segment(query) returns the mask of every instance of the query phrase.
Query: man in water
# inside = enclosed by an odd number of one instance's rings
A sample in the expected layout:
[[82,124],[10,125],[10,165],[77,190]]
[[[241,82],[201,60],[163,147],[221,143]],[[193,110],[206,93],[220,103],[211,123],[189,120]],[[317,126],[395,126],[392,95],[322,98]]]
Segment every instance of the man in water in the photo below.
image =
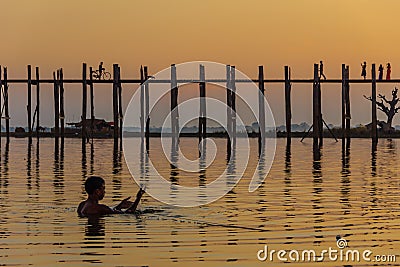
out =
[[[88,195],[88,199],[80,203],[77,209],[78,215],[83,216],[96,216],[109,214],[128,213],[133,213],[136,209],[144,192],[144,191],[141,187],[137,194],[136,199],[134,202],[129,201],[130,197],[123,200],[113,209],[103,204],[99,204],[99,201],[103,199],[105,194],[105,182],[103,178],[96,176],[89,176],[85,182],[85,190]],[[125,212],[121,211],[126,208]]]

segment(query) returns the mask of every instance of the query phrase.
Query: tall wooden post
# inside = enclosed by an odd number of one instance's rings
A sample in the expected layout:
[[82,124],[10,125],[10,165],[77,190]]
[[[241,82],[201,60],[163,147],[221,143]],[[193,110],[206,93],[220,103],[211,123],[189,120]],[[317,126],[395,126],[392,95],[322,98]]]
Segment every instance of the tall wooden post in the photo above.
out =
[[342,138],[346,138],[345,124],[346,120],[346,98],[347,100],[346,91],[346,68],[345,64],[342,64],[341,72],[342,74],[342,90],[341,94],[342,98],[341,105],[341,124],[342,134]]
[[322,109],[322,95],[321,88],[320,77],[318,77],[318,84],[317,88],[318,98],[318,119],[319,125],[318,130],[319,142],[319,146],[322,146],[323,142],[323,126]]
[[54,99],[54,135],[57,139],[59,136],[59,87],[57,78],[55,72],[53,72],[53,77],[54,89],[53,87],[54,93],[53,92]]
[[9,142],[10,138],[10,130],[9,119],[10,121],[9,112],[9,104],[8,89],[9,91],[8,84],[8,76],[7,69],[5,66],[4,71],[4,83],[3,81],[4,87],[4,110],[5,114],[4,114],[6,122],[6,133],[7,143]]
[[39,71],[39,67],[36,67],[35,71],[36,77],[36,131],[37,139],[39,139],[40,131],[40,81],[39,83],[40,78]]
[[172,64],[171,67],[171,116],[172,138],[172,147],[173,151],[177,151],[178,147],[178,142],[179,136],[178,138],[179,130],[179,115],[177,106],[178,102],[178,90],[177,79],[176,68],[175,64]]
[[93,69],[91,66],[89,69],[89,74],[90,84],[89,82],[90,88],[89,86],[90,92],[90,111],[91,123],[90,127],[91,131],[91,136],[93,140],[94,124],[95,117],[94,102],[94,92],[93,75]]
[[118,64],[113,64],[113,110],[114,130],[114,136],[113,134],[114,140],[114,147],[117,143],[118,139],[118,76],[119,78],[118,69]]
[[205,70],[204,65],[199,64],[199,76],[200,84],[199,82],[200,100],[200,112],[199,121],[198,134],[199,142],[204,139],[206,138],[206,91],[205,74]]
[[28,65],[27,68],[28,75],[27,86],[27,98],[28,96],[27,105],[27,113],[28,119],[27,117],[29,138],[30,140],[32,136],[32,110],[31,106],[32,98],[32,70],[31,65]]
[[286,124],[286,130],[287,144],[291,144],[291,120],[292,116],[291,111],[291,93],[290,74],[290,70],[288,66],[286,66],[284,67],[285,75],[285,104]]
[[148,80],[149,78],[148,71],[148,67],[146,66],[144,66],[144,76],[146,83],[145,81],[144,88],[144,92],[145,108],[144,113],[145,111],[145,119],[146,117],[145,126],[145,130],[146,144],[146,148],[147,152],[149,149],[149,145],[150,129],[149,102],[149,84]]
[[346,94],[346,99],[345,112],[346,116],[345,120],[346,134],[348,141],[350,140],[350,130],[351,124],[350,126],[351,121],[351,117],[350,100],[350,92],[349,73],[349,66],[346,66],[346,88],[345,86],[346,91],[345,96]]
[[258,79],[259,85],[258,83],[259,91],[259,123],[258,144],[258,150],[260,156],[263,153],[265,144],[265,102],[264,97],[265,93],[264,78],[264,71],[263,66],[259,66],[258,69]]
[[120,150],[122,150],[122,146],[123,128],[123,115],[122,96],[122,92],[121,75],[121,71],[119,66],[118,68],[118,113],[119,125],[118,123],[119,129],[120,146]]
[[140,107],[141,111],[140,115],[141,133],[142,142],[143,142],[144,134],[145,130],[144,132],[145,113],[144,94],[144,81],[145,83],[144,77],[143,66],[141,66],[140,71],[140,77],[141,81],[140,86]]
[[86,130],[87,109],[87,64],[85,63],[83,63],[82,68],[82,112],[81,119],[82,125],[81,134],[82,142],[82,146],[85,144],[87,135]]
[[319,119],[319,102],[318,104],[319,98],[318,91],[319,83],[318,68],[318,64],[314,64],[314,71],[313,90],[313,140],[314,144],[318,145],[319,133],[320,132],[319,127],[320,126]]
[[231,116],[232,126],[231,124],[232,139],[232,143],[234,150],[236,147],[236,79],[235,70],[236,72],[235,66],[231,66],[231,90],[232,88],[231,95],[232,112]]
[[231,111],[232,104],[231,99],[232,101],[231,94],[231,66],[227,64],[226,69],[226,91],[227,111],[227,154],[229,159],[230,157],[232,148],[231,144],[231,140],[232,118],[232,109]]
[[58,71],[59,75],[59,81],[60,99],[60,114],[61,132],[61,137],[64,138],[65,136],[65,121],[64,102],[64,94],[63,75],[63,70],[62,68]]
[[372,97],[371,95],[372,101],[372,121],[371,136],[373,144],[378,142],[377,125],[377,113],[376,94],[376,73],[375,64],[372,64],[371,77],[372,75]]

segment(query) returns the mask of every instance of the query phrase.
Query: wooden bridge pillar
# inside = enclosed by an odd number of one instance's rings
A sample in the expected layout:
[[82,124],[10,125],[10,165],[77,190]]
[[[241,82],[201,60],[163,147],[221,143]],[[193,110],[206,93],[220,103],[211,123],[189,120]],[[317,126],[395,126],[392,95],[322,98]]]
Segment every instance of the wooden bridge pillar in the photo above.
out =
[[199,69],[199,76],[200,84],[199,82],[200,98],[200,112],[199,121],[198,134],[199,142],[204,139],[206,138],[206,98],[205,100],[206,94],[205,71],[204,65],[200,64]]
[[287,66],[284,67],[285,73],[285,105],[286,125],[286,130],[287,144],[291,145],[291,120],[292,116],[291,111],[291,93],[290,74],[290,68]]
[[82,113],[81,117],[82,127],[81,131],[82,145],[83,146],[86,142],[87,135],[86,130],[87,109],[87,64],[85,63],[83,63],[82,68]]
[[31,65],[28,65],[27,68],[27,76],[28,74],[27,81],[27,111],[28,135],[30,141],[32,137],[32,110],[31,106],[32,98],[32,70]]
[[372,96],[371,94],[372,102],[372,124],[371,133],[372,143],[378,143],[377,123],[377,113],[376,94],[376,73],[375,64],[372,64],[371,76],[372,78]]
[[59,116],[61,129],[61,137],[64,138],[65,136],[65,120],[64,101],[64,88],[63,81],[64,83],[63,76],[63,69],[61,68],[58,72],[58,81],[60,97],[60,112]]
[[320,129],[320,113],[319,106],[320,108],[319,99],[320,101],[319,94],[319,86],[320,86],[319,82],[318,68],[318,64],[314,64],[314,71],[313,92],[313,141],[318,147],[319,145]]
[[265,93],[264,76],[264,70],[263,66],[259,66],[258,69],[258,77],[259,85],[258,83],[259,91],[259,95],[258,93],[259,99],[259,124],[258,143],[258,152],[260,156],[263,153],[265,144],[265,106],[264,97]]
[[36,88],[36,138],[39,139],[40,135],[40,82],[39,67],[36,67],[35,69],[36,81],[35,80]]
[[[56,72],[53,72],[53,83],[54,87],[53,88],[54,106],[54,135],[57,139],[59,136],[59,94],[59,90],[58,77],[56,77]],[[58,71],[57,70],[57,75],[59,75]]]
[[113,135],[114,141],[114,147],[117,146],[118,146],[118,138],[119,136],[118,131],[119,133],[118,124],[118,111],[119,113],[118,104],[118,89],[119,69],[118,64],[113,64],[113,113],[114,131]]
[[144,76],[146,83],[145,81],[144,88],[144,92],[145,108],[144,112],[145,122],[145,130],[146,146],[146,150],[149,151],[150,139],[149,141],[150,133],[150,129],[149,102],[149,84],[148,80],[149,78],[148,71],[148,67],[146,66],[144,66]]
[[178,150],[179,134],[179,122],[178,101],[178,90],[177,79],[176,68],[175,64],[172,64],[171,67],[171,107],[170,105],[171,111],[171,117],[172,139],[172,148],[173,152]]

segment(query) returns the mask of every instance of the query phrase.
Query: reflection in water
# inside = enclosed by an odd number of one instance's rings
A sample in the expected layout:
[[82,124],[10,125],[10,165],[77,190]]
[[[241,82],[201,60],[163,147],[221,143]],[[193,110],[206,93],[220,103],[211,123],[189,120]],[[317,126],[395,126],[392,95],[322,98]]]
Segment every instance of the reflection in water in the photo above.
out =
[[107,254],[97,252],[99,249],[103,249],[105,246],[105,217],[100,217],[94,216],[87,218],[87,222],[85,226],[85,237],[80,250],[84,251],[79,254],[85,257],[81,261],[86,262],[93,264],[101,264],[104,262],[98,258]]
[[31,138],[29,142],[28,140],[27,159],[27,183],[28,195],[30,195],[30,192],[32,188],[32,163],[31,159],[32,155],[32,145]]
[[[91,216],[87,218],[87,223],[85,227],[85,236],[88,237],[101,237],[105,236],[105,217],[93,216]],[[91,238],[86,238],[86,240],[94,240]],[[101,238],[97,240],[104,240],[104,238]]]
[[227,178],[227,184],[226,182],[227,187],[233,187],[231,191],[227,194],[234,193],[235,188],[232,186],[237,182],[235,181],[236,175],[236,145],[233,144],[233,140],[232,142],[232,148],[230,151],[232,152],[228,154],[226,159],[227,161],[227,170],[226,174]]
[[[76,162],[81,156],[80,140],[68,140],[64,156],[62,144],[59,152],[53,154],[53,139],[42,139],[35,144],[30,149],[25,140],[19,139],[1,151],[0,178],[0,245],[1,263],[8,266],[45,265],[52,266],[62,262],[69,266],[99,263],[105,266],[168,266],[173,260],[187,265],[193,262],[204,261],[206,265],[217,266],[226,265],[226,261],[237,261],[242,267],[260,264],[254,254],[267,243],[269,249],[289,249],[311,248],[313,241],[322,248],[335,247],[335,235],[339,234],[347,239],[350,234],[349,246],[353,248],[372,248],[380,252],[400,249],[395,237],[399,235],[398,184],[399,175],[397,171],[399,140],[381,140],[376,151],[371,149],[369,140],[355,139],[342,150],[340,145],[324,146],[323,157],[320,151],[306,151],[304,144],[299,145],[295,142],[285,150],[285,140],[278,140],[277,152],[269,177],[259,189],[252,193],[248,193],[248,179],[242,179],[229,194],[215,202],[197,208],[174,208],[145,195],[144,200],[146,209],[155,209],[155,213],[145,212],[137,216],[119,215],[97,218],[77,218],[75,207],[79,197],[83,197],[81,175],[86,166]],[[137,190],[137,185],[132,182],[127,168],[123,167],[114,176],[110,153],[113,148],[111,140],[101,144],[101,149],[91,147],[90,165],[87,171],[108,178],[107,183],[117,178],[119,185],[113,192],[124,196]],[[195,186],[207,184],[215,174],[226,168],[229,174],[238,173],[243,163],[239,144],[231,165],[225,159],[225,139],[215,139],[216,145],[223,148],[223,153],[216,157],[216,170],[211,169],[203,170],[205,163],[200,156],[199,166],[201,171],[195,175],[176,170],[174,180]],[[146,182],[149,160],[144,154],[140,159],[141,181]],[[264,176],[265,160],[261,154],[256,175]],[[164,160],[163,173],[166,177],[174,171]],[[257,152],[252,154],[250,164],[256,168]],[[106,194],[104,204],[111,204],[111,194]],[[192,149],[193,142],[181,142],[188,149]],[[257,141],[253,140],[252,148],[257,149]],[[248,170],[243,177],[252,177]],[[28,201],[30,209],[25,208]]]
[[[203,187],[207,185],[206,166],[206,153],[207,153],[206,149],[206,145],[207,139],[203,139],[203,141],[199,143],[200,148],[199,153],[199,187]],[[206,203],[207,197],[207,195],[201,191],[199,193],[199,199],[203,199],[205,201],[201,203]]]
[[341,157],[342,166],[341,173],[341,185],[340,190],[341,194],[340,201],[343,205],[342,208],[344,210],[344,214],[349,214],[350,212],[351,205],[349,200],[351,188],[351,182],[350,178],[351,174],[350,167],[350,143],[348,139],[347,142],[343,139]]
[[122,150],[121,150],[117,148],[119,147],[114,145],[113,156],[113,169],[112,173],[115,174],[113,175],[121,173],[122,169]]
[[[171,148],[170,159],[171,159],[170,168],[170,180],[172,184],[179,185],[179,181],[178,176],[179,174],[177,165],[178,159],[178,150],[172,144]],[[173,190],[173,188],[170,189]]]
[[40,186],[40,143],[39,139],[37,139],[36,146],[36,151],[35,168],[35,172],[36,182],[35,182],[37,194],[38,194]]
[[376,160],[377,147],[377,143],[373,142],[372,141],[371,150],[371,173],[372,177],[375,177],[377,175]]
[[285,156],[285,166],[284,170],[285,176],[284,181],[285,185],[284,189],[285,203],[284,203],[286,214],[286,222],[284,226],[285,230],[289,232],[287,235],[285,244],[292,244],[293,242],[293,235],[292,237],[291,233],[293,230],[292,224],[295,217],[293,213],[295,209],[293,205],[296,202],[293,200],[292,193],[292,175],[291,152],[291,144],[289,141],[286,145]]
[[122,162],[122,149],[118,149],[118,148],[119,147],[114,145],[113,156],[113,167],[112,174],[113,172],[112,187],[112,198],[113,200],[117,200],[121,199],[122,196],[120,192],[121,190],[121,182]]
[[94,175],[94,144],[93,139],[90,143],[90,174],[91,176]]
[[54,161],[53,174],[54,174],[53,179],[54,192],[56,196],[56,200],[55,200],[57,204],[60,204],[65,200],[63,196],[64,194],[64,142],[61,142],[61,149],[59,146],[59,139],[57,136],[55,139]]
[[87,164],[86,147],[86,141],[84,140],[82,140],[81,145],[81,167],[82,181],[84,182],[86,180],[87,176]]
[[9,159],[9,153],[10,143],[8,140],[5,145],[5,147],[2,165],[2,174],[0,182],[0,185],[1,193],[7,195],[8,193],[8,188],[9,180],[8,182],[9,176],[9,165],[8,167]]
[[322,196],[324,191],[322,186],[323,186],[322,172],[321,165],[321,161],[322,155],[321,150],[318,146],[317,149],[314,144],[313,153],[313,172],[312,170],[313,177],[313,199],[311,200],[313,204],[314,214],[313,212],[314,218],[314,225],[315,237],[316,239],[312,242],[319,245],[324,237],[322,234],[323,227],[322,225],[325,221],[323,216],[324,216],[322,200],[323,196]]

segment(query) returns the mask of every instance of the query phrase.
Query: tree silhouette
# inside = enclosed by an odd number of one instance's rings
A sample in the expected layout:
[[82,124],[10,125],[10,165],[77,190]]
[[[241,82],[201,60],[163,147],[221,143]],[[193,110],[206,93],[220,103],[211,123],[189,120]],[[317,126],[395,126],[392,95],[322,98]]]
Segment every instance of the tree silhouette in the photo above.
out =
[[[396,88],[392,90],[392,99],[388,100],[385,95],[379,94],[378,97],[380,100],[380,102],[377,101],[377,108],[386,114],[387,118],[387,122],[382,125],[381,125],[384,131],[388,131],[392,130],[392,126],[393,118],[398,111],[399,111],[400,107],[396,107],[400,100],[397,94],[398,92],[398,88]],[[365,98],[371,101],[372,101],[372,97],[370,96],[368,97],[364,95]]]

